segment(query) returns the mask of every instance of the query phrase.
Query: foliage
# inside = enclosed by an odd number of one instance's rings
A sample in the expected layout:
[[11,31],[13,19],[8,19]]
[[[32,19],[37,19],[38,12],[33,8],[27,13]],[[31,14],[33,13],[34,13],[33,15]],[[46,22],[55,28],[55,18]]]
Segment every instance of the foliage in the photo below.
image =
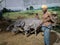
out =
[[60,7],[58,6],[54,6],[56,7],[50,7],[47,9],[52,9],[52,11],[59,11],[60,9]]
[[26,10],[29,10],[29,8],[26,8]]
[[30,10],[33,10],[35,8],[32,6],[30,6]]
[[8,12],[8,9],[4,8],[2,10],[3,13]]

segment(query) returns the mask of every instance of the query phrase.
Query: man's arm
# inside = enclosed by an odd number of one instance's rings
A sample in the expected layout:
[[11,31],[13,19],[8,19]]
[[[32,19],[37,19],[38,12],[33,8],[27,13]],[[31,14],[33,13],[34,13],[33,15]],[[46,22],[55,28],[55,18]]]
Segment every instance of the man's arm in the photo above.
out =
[[50,16],[51,21],[55,23],[55,19],[54,21],[52,14],[49,12],[48,11],[49,18]]

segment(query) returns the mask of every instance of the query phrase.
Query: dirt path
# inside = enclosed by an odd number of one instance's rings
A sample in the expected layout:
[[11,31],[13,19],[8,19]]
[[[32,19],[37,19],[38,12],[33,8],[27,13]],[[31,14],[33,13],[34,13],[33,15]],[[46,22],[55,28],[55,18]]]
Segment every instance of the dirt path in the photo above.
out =
[[[12,35],[11,32],[3,32],[5,33],[1,33],[0,36],[0,45],[44,45],[44,40],[42,39],[44,39],[42,35],[41,34],[40,32],[36,37],[35,34],[33,34],[28,37],[26,37],[22,34],[21,33],[16,35]],[[51,42],[52,44],[51,45],[53,44],[56,45],[55,42],[57,38],[57,35],[55,33],[51,32]],[[59,44],[60,45],[60,43],[56,43]]]

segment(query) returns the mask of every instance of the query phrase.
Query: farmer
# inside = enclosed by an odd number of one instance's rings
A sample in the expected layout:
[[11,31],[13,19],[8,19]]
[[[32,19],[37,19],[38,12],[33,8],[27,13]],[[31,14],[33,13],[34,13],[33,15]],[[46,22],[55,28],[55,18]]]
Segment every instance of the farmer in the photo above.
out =
[[40,19],[38,13],[36,13],[35,18]]
[[43,19],[42,24],[42,29],[44,32],[44,45],[50,45],[50,31],[52,28],[52,22],[53,22],[51,13],[49,11],[48,13],[47,7],[48,9],[47,5],[42,5],[42,10],[43,12],[42,21]]

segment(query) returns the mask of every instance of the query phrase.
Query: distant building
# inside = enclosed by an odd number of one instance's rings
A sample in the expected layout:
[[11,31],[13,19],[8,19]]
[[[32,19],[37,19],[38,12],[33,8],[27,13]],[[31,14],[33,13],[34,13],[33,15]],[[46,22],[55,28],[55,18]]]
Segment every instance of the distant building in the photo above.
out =
[[4,7],[8,9],[17,10],[25,10],[27,7],[32,6],[36,9],[38,8],[43,4],[45,4],[49,6],[60,6],[60,0],[3,0],[2,5],[1,3],[3,9]]

